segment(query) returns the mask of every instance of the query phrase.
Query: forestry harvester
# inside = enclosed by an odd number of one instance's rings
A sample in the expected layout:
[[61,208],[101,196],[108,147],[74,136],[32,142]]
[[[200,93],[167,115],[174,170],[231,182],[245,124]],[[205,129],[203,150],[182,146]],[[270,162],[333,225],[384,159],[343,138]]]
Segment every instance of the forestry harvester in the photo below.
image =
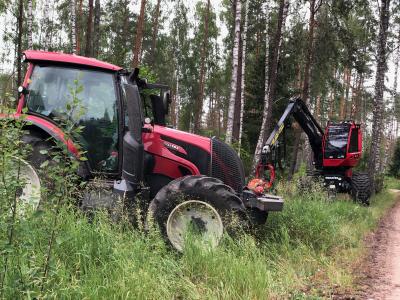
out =
[[[328,122],[326,129],[324,131],[312,115],[307,106],[300,98],[294,96],[289,102],[283,114],[267,140],[262,150],[261,159],[256,172],[257,177],[264,177],[266,173],[270,174],[269,180],[262,180],[267,183],[267,187],[271,186],[275,177],[275,167],[280,158],[280,146],[279,137],[286,127],[290,127],[291,116],[295,119],[307,136],[313,153],[313,164],[316,169],[308,174],[312,176],[323,179],[325,187],[334,194],[338,192],[350,193],[354,200],[360,202],[365,205],[369,205],[369,199],[371,194],[370,179],[367,173],[353,171],[353,169],[358,163],[361,158],[362,152],[362,134],[360,126],[353,121],[347,121],[336,123]],[[248,185],[259,186],[256,178]],[[267,190],[261,188],[260,191]]]
[[[27,180],[24,194],[39,189],[41,184],[45,181],[38,169],[47,160],[51,160],[46,149],[54,149],[54,140],[61,141],[72,155],[78,156],[77,142],[84,148],[86,160],[81,162],[79,174],[83,180],[90,181],[94,178],[101,178],[103,183],[113,195],[122,195],[130,202],[140,201],[146,203],[145,208],[159,226],[161,231],[176,249],[183,250],[184,237],[189,227],[196,227],[200,238],[217,244],[226,228],[227,216],[235,214],[242,218],[265,220],[269,211],[281,211],[283,206],[283,198],[263,193],[255,193],[246,187],[243,164],[235,151],[229,146],[216,138],[202,137],[165,126],[170,100],[169,86],[148,83],[139,77],[139,69],[130,72],[117,66],[89,58],[73,55],[29,50],[24,53],[23,59],[28,65],[23,85],[19,89],[20,94],[16,114],[0,117],[17,119],[23,116],[27,133],[22,139],[32,146],[32,152],[21,171],[28,173],[23,176]],[[68,115],[67,106],[68,96],[77,81],[81,87],[77,96],[85,111],[73,121],[84,129],[76,140],[66,140],[61,123]],[[88,193],[82,201],[82,206],[91,207],[101,206]]]

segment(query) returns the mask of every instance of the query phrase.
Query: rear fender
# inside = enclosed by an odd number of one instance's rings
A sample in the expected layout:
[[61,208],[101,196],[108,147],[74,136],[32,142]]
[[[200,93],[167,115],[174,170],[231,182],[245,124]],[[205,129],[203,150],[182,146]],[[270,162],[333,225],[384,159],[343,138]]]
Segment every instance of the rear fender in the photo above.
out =
[[25,129],[36,132],[45,138],[49,138],[50,137],[56,140],[61,142],[67,147],[68,151],[76,157],[79,158],[80,156],[77,145],[70,139],[66,139],[65,135],[61,129],[57,126],[49,121],[39,117],[31,115],[14,114],[12,115],[0,115],[0,119],[12,119],[16,120],[18,119],[22,119],[26,122]]

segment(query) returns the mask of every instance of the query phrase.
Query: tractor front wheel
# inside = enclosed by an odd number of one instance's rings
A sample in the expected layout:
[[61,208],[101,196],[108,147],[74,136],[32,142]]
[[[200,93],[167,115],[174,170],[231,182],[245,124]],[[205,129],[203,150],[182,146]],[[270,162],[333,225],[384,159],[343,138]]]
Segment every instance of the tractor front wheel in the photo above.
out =
[[245,213],[245,208],[240,198],[236,195],[232,188],[224,184],[219,180],[215,178],[200,175],[198,176],[188,176],[179,178],[171,182],[159,191],[149,206],[149,220],[153,220],[159,227],[162,233],[174,248],[180,251],[184,251],[185,239],[191,234],[198,241],[211,247],[216,247],[219,243],[222,237],[224,231],[231,227],[235,215],[239,217],[237,220]]
[[367,206],[370,204],[369,199],[371,195],[371,183],[369,175],[367,173],[359,172],[354,172],[351,179],[351,195],[355,201],[362,203],[362,204]]

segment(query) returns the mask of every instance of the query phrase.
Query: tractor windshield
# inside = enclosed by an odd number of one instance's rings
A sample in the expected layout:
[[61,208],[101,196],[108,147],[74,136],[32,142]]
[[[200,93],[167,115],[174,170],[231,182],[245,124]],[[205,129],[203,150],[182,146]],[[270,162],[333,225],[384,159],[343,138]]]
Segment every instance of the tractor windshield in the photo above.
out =
[[326,138],[325,149],[325,158],[331,158],[340,159],[345,158],[346,154],[347,146],[348,142],[349,126],[346,124],[342,124],[340,125],[330,125],[328,128],[328,134]]
[[27,101],[28,111],[40,114],[52,119],[70,120],[84,127],[80,139],[81,144],[88,153],[88,158],[93,170],[111,172],[117,170],[118,123],[117,118],[117,101],[113,74],[99,71],[53,66],[37,66],[33,70]]

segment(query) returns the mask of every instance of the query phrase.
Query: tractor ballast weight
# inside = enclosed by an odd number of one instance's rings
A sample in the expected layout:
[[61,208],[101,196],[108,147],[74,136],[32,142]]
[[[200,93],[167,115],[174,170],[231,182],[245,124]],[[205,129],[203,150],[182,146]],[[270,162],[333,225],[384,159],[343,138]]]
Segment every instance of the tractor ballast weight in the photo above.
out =
[[313,163],[316,171],[311,172],[312,176],[322,177],[325,185],[330,191],[339,192],[345,192],[351,194],[354,199],[368,206],[371,193],[369,179],[367,173],[353,172],[352,168],[356,166],[361,158],[362,148],[362,135],[360,125],[352,121],[347,121],[335,123],[329,121],[324,131],[312,115],[307,106],[298,96],[290,99],[288,104],[280,119],[268,138],[262,150],[261,159],[258,168],[274,168],[276,163],[278,140],[281,134],[285,129],[292,116],[307,136],[313,153]]
[[[79,137],[86,159],[82,164],[80,174],[83,180],[89,181],[100,178],[106,189],[111,190],[113,195],[123,195],[131,204],[141,197],[149,216],[153,217],[173,246],[181,250],[184,244],[182,235],[190,224],[198,225],[204,239],[220,240],[225,224],[226,216],[233,213],[245,218],[265,220],[269,211],[282,211],[283,199],[272,195],[254,193],[246,187],[243,164],[235,151],[228,145],[216,138],[208,138],[167,127],[166,117],[171,99],[168,86],[160,84],[150,84],[144,79],[139,78],[139,69],[130,72],[119,67],[90,58],[73,55],[29,50],[24,53],[23,59],[28,65],[16,112],[12,115],[2,115],[0,118],[24,118],[28,135],[23,139],[31,145],[39,160],[52,159],[43,155],[37,145],[51,147],[51,138],[61,141],[73,155],[79,156],[76,144],[79,140],[67,140],[59,123],[67,110],[66,99],[71,88],[78,83],[82,87],[76,96],[84,109],[84,114],[73,121],[83,128]],[[91,192],[88,197],[84,197],[82,205],[92,208],[102,207],[104,201],[94,201]],[[106,196],[111,201],[115,198]],[[105,207],[113,206],[108,203]]]

